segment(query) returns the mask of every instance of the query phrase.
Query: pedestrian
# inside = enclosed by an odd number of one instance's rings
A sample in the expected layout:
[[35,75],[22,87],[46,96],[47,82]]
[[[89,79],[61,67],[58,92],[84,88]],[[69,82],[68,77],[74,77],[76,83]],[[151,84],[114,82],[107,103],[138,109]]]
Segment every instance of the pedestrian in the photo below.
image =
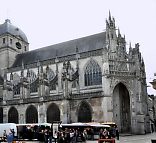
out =
[[58,134],[56,130],[55,129],[54,136],[53,135],[55,143],[57,142],[57,134]]
[[60,133],[59,131],[58,138],[58,143],[64,143],[65,141],[64,135],[62,131]]
[[3,136],[3,141],[6,141],[7,137],[6,129],[5,131],[4,129]]
[[86,129],[84,129],[83,134],[83,138],[85,143],[88,138],[87,132]]
[[44,137],[45,143],[48,143],[49,134],[49,130],[47,129],[45,129],[44,132]]
[[15,133],[14,129],[11,129],[11,131],[13,135],[14,139],[15,137]]
[[118,141],[119,139],[119,131],[117,126],[116,128],[116,135]]
[[12,131],[10,130],[8,135],[7,136],[7,141],[8,143],[12,143],[14,139]]
[[103,132],[103,138],[106,139],[108,138],[108,134],[109,134],[108,130],[105,128]]

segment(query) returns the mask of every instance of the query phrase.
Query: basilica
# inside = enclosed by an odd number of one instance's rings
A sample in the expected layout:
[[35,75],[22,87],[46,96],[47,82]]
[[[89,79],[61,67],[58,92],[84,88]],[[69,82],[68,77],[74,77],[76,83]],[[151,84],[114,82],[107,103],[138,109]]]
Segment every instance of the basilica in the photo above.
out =
[[147,91],[145,65],[139,49],[139,43],[136,43],[133,48],[130,43],[128,48],[126,45],[126,37],[121,35],[120,30],[116,28],[115,20],[110,13],[106,22],[105,31],[100,33],[64,42],[34,50],[29,51],[29,43],[26,35],[21,29],[13,25],[8,18],[3,24],[0,24],[0,122],[3,123],[52,123],[56,121],[64,123],[83,122],[115,122],[117,125],[121,133],[144,134],[145,132],[149,132],[149,120],[147,98]]

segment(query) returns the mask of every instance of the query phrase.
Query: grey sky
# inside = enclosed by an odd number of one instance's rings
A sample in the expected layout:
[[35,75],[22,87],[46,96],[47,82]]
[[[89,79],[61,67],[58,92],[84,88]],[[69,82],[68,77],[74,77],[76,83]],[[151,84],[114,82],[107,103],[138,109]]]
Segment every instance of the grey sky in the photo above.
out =
[[[1,7],[0,10],[0,23],[3,23],[7,18],[11,20],[12,24],[18,26],[26,34],[30,44],[30,50],[31,50],[70,40],[101,32],[105,29],[105,21],[108,17],[108,13],[110,9],[112,16],[115,17],[117,29],[119,26],[121,34],[126,35],[127,46],[129,46],[129,42],[131,42],[134,48],[135,43],[140,43],[140,50],[142,53],[146,67],[147,79],[147,84],[150,85],[149,81],[152,81],[154,77],[153,75],[156,70],[155,62],[156,60],[156,48],[155,44],[156,40],[156,0],[0,0]],[[155,92],[150,86],[147,93],[156,95],[156,90]]]

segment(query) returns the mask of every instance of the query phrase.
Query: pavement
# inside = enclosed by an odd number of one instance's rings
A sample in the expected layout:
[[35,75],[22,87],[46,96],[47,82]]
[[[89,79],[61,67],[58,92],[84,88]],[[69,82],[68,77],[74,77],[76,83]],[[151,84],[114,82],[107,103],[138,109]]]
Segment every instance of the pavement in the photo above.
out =
[[[130,135],[132,136],[129,135],[125,136],[127,135],[123,136],[120,136],[120,139],[118,140],[115,139],[115,143],[156,143],[156,138],[156,133],[150,133],[152,134],[140,135]],[[97,139],[96,141],[88,141],[85,143],[98,143]],[[155,141],[155,142],[150,141],[153,140]]]

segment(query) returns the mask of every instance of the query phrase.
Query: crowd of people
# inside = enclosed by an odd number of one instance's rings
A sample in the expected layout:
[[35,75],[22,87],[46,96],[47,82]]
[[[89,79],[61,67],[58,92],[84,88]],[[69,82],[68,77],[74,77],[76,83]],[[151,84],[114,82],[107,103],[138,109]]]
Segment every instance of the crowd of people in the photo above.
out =
[[[117,138],[119,141],[119,132],[117,127],[104,128],[100,128],[100,129],[95,131],[93,128],[72,128],[61,128],[58,130],[51,130],[51,128],[47,127],[42,128],[34,127],[27,126],[27,127],[22,128],[22,130],[17,130],[19,131],[18,136],[18,140],[26,139],[30,140],[34,140],[35,139],[41,141],[39,142],[50,143],[54,142],[57,143],[74,143],[81,142],[85,143],[87,139],[88,140],[92,140],[96,139],[93,137],[96,135],[98,135],[99,139],[108,139]],[[10,130],[9,134],[6,134],[6,133],[5,129],[4,132],[3,136],[4,140],[10,143],[15,139],[13,130]]]
[[32,127],[34,128],[26,127],[28,128],[23,128],[22,132],[19,132],[19,138],[22,139],[27,139],[32,140],[36,139],[40,141],[40,142],[49,143],[55,142],[56,143],[71,143],[84,142],[88,139],[87,135],[88,135],[86,130],[85,129],[83,130],[78,128],[78,129],[71,128],[71,129],[68,128],[56,130],[52,131],[49,127],[45,128],[36,128]]
[[[55,140],[55,143],[57,142],[58,143],[74,143],[81,142],[85,143],[87,139],[88,140],[92,140],[96,139],[94,137],[95,133],[93,129],[92,128],[88,128],[81,130],[83,129],[75,128],[66,128],[63,130],[55,131],[54,135],[53,136]],[[108,139],[117,138],[118,141],[119,139],[119,132],[117,127],[112,127],[108,129],[104,128],[101,128],[98,133],[99,139]],[[50,139],[48,140],[49,137],[47,137],[45,143],[51,143],[51,140]],[[97,131],[96,134],[97,136]],[[47,134],[48,136],[48,133]]]
[[99,137],[101,139],[108,139],[115,138],[116,137],[118,141],[119,139],[119,132],[117,127],[110,127],[110,129],[109,130],[105,129],[104,130],[102,129],[100,130]]

